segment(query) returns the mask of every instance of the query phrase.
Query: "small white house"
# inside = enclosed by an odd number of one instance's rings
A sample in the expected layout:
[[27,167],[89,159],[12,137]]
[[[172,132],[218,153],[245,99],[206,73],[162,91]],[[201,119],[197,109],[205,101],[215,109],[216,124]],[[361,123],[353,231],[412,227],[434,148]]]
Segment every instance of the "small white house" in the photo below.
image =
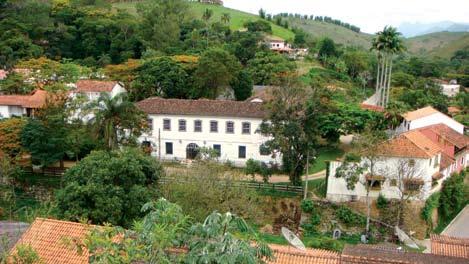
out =
[[76,84],[74,90],[73,88],[69,96],[74,97],[78,94],[82,94],[86,96],[89,101],[95,101],[104,93],[108,93],[112,97],[122,93],[125,93],[126,91],[122,84],[116,81],[111,81],[89,80],[79,80]]
[[202,99],[198,100],[166,99],[155,97],[138,102],[137,106],[148,115],[148,122],[150,129],[150,133],[141,136],[140,141],[150,147],[152,155],[164,160],[191,160],[196,158],[201,148],[212,149],[218,153],[218,161],[223,162],[229,161],[238,166],[243,167],[248,159],[253,159],[268,163],[280,164],[280,155],[273,155],[265,150],[263,144],[269,139],[259,133],[260,126],[266,116],[262,103],[245,102],[222,100],[212,100]]
[[[88,102],[88,103],[95,102],[104,94],[108,94],[112,98],[118,95],[126,92],[124,86],[120,83],[116,81],[85,80],[79,80],[76,84],[72,85],[72,89],[69,96],[72,99],[76,98],[80,95],[84,96]],[[85,114],[82,110],[83,108],[75,113],[73,118],[83,120],[84,122],[88,122],[94,118],[94,114],[89,112]]]
[[40,108],[46,103],[46,99],[48,95],[46,91],[42,90],[36,90],[29,95],[0,95],[0,119],[5,118],[17,117],[24,116],[29,116],[34,115],[34,111],[39,108]]
[[[366,182],[371,186],[370,197],[377,198],[380,194],[387,198],[391,198],[395,199],[399,198],[402,190],[414,190],[418,192],[414,198],[420,200],[425,200],[433,193],[440,189],[443,178],[440,171],[440,165],[442,161],[442,150],[434,143],[418,131],[414,130],[400,135],[383,143],[379,148],[378,157],[374,159],[374,175],[371,175],[369,168],[364,171],[354,189],[348,188],[346,180],[336,176],[337,169],[343,164],[343,161],[334,161],[329,163],[329,172],[327,176],[327,199],[338,202],[361,200],[366,199]],[[358,164],[362,165],[366,164],[370,165],[370,161],[363,158]]]
[[461,134],[465,133],[464,132],[464,125],[456,121],[450,117],[440,112],[432,107],[428,106],[428,107],[423,108],[403,114],[403,118],[404,120],[401,124],[396,130],[397,133],[401,133],[420,128],[432,125],[439,124],[444,124]]
[[450,82],[446,83],[442,83],[440,84],[442,91],[442,93],[449,97],[453,97],[457,95],[460,91],[461,86],[459,84],[458,85],[456,80],[451,80]]

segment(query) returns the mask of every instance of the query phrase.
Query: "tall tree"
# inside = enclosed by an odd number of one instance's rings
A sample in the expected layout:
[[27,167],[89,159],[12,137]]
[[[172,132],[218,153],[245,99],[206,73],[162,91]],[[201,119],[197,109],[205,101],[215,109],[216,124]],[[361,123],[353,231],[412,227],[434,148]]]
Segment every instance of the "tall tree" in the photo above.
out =
[[203,13],[202,15],[202,19],[205,21],[206,29],[205,27],[206,40],[206,44],[208,48],[209,42],[209,32],[210,34],[209,30],[210,30],[209,26],[209,22],[213,15],[213,10],[208,8],[206,8]]
[[170,1],[166,0],[156,0],[152,1],[147,1],[137,5],[137,11],[141,17],[142,20],[140,24],[140,35],[142,40],[146,47],[156,50],[164,51],[167,48],[177,44],[180,36],[181,26],[184,21],[188,16],[189,12],[188,13],[189,7],[187,1],[181,0],[174,0]]
[[239,101],[243,101],[247,99],[252,95],[253,87],[253,81],[249,73],[245,70],[241,70],[237,76],[233,80],[230,85],[234,92],[235,98]]
[[396,28],[386,26],[383,31],[378,32],[372,42],[372,49],[376,50],[378,58],[378,64],[376,86],[376,93],[378,101],[378,105],[386,108],[389,102],[392,68],[393,58],[395,54],[404,51],[404,44],[402,38],[400,37],[401,33],[397,32]]
[[310,90],[304,87],[295,79],[288,78],[277,88],[273,92],[274,97],[268,106],[270,114],[268,118],[269,122],[264,122],[261,126],[262,134],[272,137],[272,139],[266,142],[266,147],[275,155],[281,153],[283,161],[283,167],[290,177],[290,182],[295,185],[301,185],[301,178],[309,157],[311,162],[316,154],[317,142],[319,137],[318,122],[317,118],[323,114],[322,112],[327,108],[324,105],[323,90],[318,88]]
[[222,89],[227,87],[230,83],[237,75],[241,68],[241,66],[237,58],[226,51],[218,48],[213,48],[204,52],[200,58],[198,64],[197,69],[194,74],[194,78],[197,86],[198,86],[194,92],[194,97],[203,97],[215,99],[220,93]]
[[154,96],[160,96],[166,98],[189,98],[192,90],[192,85],[189,81],[189,76],[180,63],[178,63],[171,58],[164,57],[146,61],[144,64],[137,69],[138,75],[132,83],[130,91],[130,96],[133,101],[139,101]]

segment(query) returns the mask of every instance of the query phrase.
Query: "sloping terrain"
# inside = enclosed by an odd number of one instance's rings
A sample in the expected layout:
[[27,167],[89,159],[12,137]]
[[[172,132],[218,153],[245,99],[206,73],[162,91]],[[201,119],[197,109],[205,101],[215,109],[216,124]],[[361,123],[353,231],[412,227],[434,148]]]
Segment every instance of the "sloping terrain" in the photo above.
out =
[[328,37],[334,40],[334,42],[349,46],[358,46],[368,48],[371,46],[371,40],[373,36],[370,34],[362,33],[358,33],[348,29],[331,23],[308,20],[293,18],[289,18],[289,22],[291,26],[300,28],[312,35],[313,37],[318,38]]
[[[259,19],[259,16],[241,11],[221,6],[208,4],[204,4],[196,2],[191,2],[190,4],[194,17],[201,19],[204,11],[208,8],[213,11],[213,15],[210,21],[215,22],[220,21],[223,14],[227,13],[231,16],[230,23],[230,28],[233,30],[237,30],[242,29],[244,24],[249,21],[255,21]],[[287,40],[294,38],[294,34],[292,31],[271,23],[273,32],[273,35],[281,38]],[[144,2],[144,0],[141,1],[123,2],[113,4],[114,7],[128,10],[131,13],[136,14],[136,5],[141,2]]]
[[455,51],[468,47],[469,47],[469,33],[457,32],[438,32],[407,39],[406,44],[408,51],[414,54],[421,55],[428,55],[432,56],[445,58],[449,58],[453,55]]

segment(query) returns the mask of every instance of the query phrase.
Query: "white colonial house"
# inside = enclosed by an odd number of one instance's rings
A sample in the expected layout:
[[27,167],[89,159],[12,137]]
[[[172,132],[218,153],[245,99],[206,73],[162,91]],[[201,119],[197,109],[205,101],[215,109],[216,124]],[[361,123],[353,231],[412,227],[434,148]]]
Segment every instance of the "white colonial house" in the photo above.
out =
[[89,101],[95,101],[104,93],[106,93],[113,97],[119,94],[127,92],[124,87],[121,83],[115,81],[111,81],[89,80],[79,80],[72,88],[70,95],[71,97],[75,97],[79,94],[85,95]]
[[[446,178],[441,171],[441,165],[443,152],[441,148],[416,129],[400,135],[383,143],[379,146],[377,158],[374,158],[374,174],[372,176],[368,168],[360,175],[359,180],[354,189],[347,188],[347,183],[344,178],[336,177],[337,169],[342,165],[344,161],[336,161],[330,162],[327,178],[327,199],[338,202],[362,200],[366,198],[366,184],[371,185],[370,198],[377,198],[380,194],[387,198],[399,199],[401,192],[404,189],[417,192],[414,199],[425,200],[433,193],[437,191],[441,188],[441,182]],[[369,164],[369,160],[362,158],[359,164]]]
[[39,108],[40,108],[46,103],[46,99],[48,95],[46,91],[42,90],[34,90],[31,94],[27,95],[0,95],[0,119],[5,118],[17,117],[24,116],[30,116],[34,115],[34,111]]
[[126,92],[124,86],[120,83],[116,81],[85,80],[80,80],[75,84],[71,84],[71,90],[69,96],[71,99],[75,99],[82,95],[85,98],[87,102],[82,104],[84,106],[74,113],[73,119],[80,119],[85,122],[89,122],[96,115],[91,111],[82,111],[85,106],[90,103],[95,102],[104,94],[108,94],[112,98],[118,95]]
[[397,134],[408,131],[432,125],[439,124],[444,124],[461,134],[464,134],[464,125],[456,121],[450,117],[440,112],[432,107],[428,106],[428,107],[423,108],[403,114],[403,118],[404,120],[401,124],[396,130]]
[[151,133],[140,136],[140,142],[152,148],[152,155],[163,160],[192,160],[196,158],[201,148],[212,149],[218,153],[218,161],[223,162],[230,161],[236,166],[243,167],[248,159],[253,159],[268,163],[280,164],[280,157],[265,151],[263,145],[268,139],[259,132],[260,126],[266,116],[262,103],[221,100],[212,100],[202,99],[198,100],[166,99],[155,97],[138,102],[137,106],[148,115],[148,121]]

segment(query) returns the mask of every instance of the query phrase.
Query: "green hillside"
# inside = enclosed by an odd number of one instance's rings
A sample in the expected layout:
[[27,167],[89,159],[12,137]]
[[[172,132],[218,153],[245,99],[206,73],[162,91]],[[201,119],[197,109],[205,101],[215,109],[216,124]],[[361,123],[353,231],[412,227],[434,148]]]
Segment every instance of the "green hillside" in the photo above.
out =
[[332,39],[336,42],[344,45],[351,46],[358,46],[362,47],[369,48],[371,44],[372,35],[364,33],[357,33],[353,31],[348,29],[331,23],[308,20],[293,18],[289,18],[288,21],[291,26],[300,28],[307,32],[316,38],[321,38],[328,37]]
[[[204,11],[207,7],[213,11],[213,15],[211,19],[212,22],[220,21],[221,17],[223,13],[229,13],[231,17],[230,28],[233,30],[237,30],[242,29],[245,22],[258,20],[259,16],[248,13],[216,5],[205,4],[194,2],[190,2],[191,9],[195,17],[201,18]],[[271,23],[273,32],[273,35],[287,40],[294,38],[294,34],[292,31]],[[119,8],[125,9],[132,13],[136,14],[136,4],[143,1],[134,1],[132,2],[125,2],[117,3],[113,4],[114,7]]]
[[455,51],[462,49],[469,46],[469,33],[457,32],[438,32],[425,35],[410,38],[406,40],[406,44],[409,52],[420,55],[427,55],[445,58],[449,58],[453,55]]

